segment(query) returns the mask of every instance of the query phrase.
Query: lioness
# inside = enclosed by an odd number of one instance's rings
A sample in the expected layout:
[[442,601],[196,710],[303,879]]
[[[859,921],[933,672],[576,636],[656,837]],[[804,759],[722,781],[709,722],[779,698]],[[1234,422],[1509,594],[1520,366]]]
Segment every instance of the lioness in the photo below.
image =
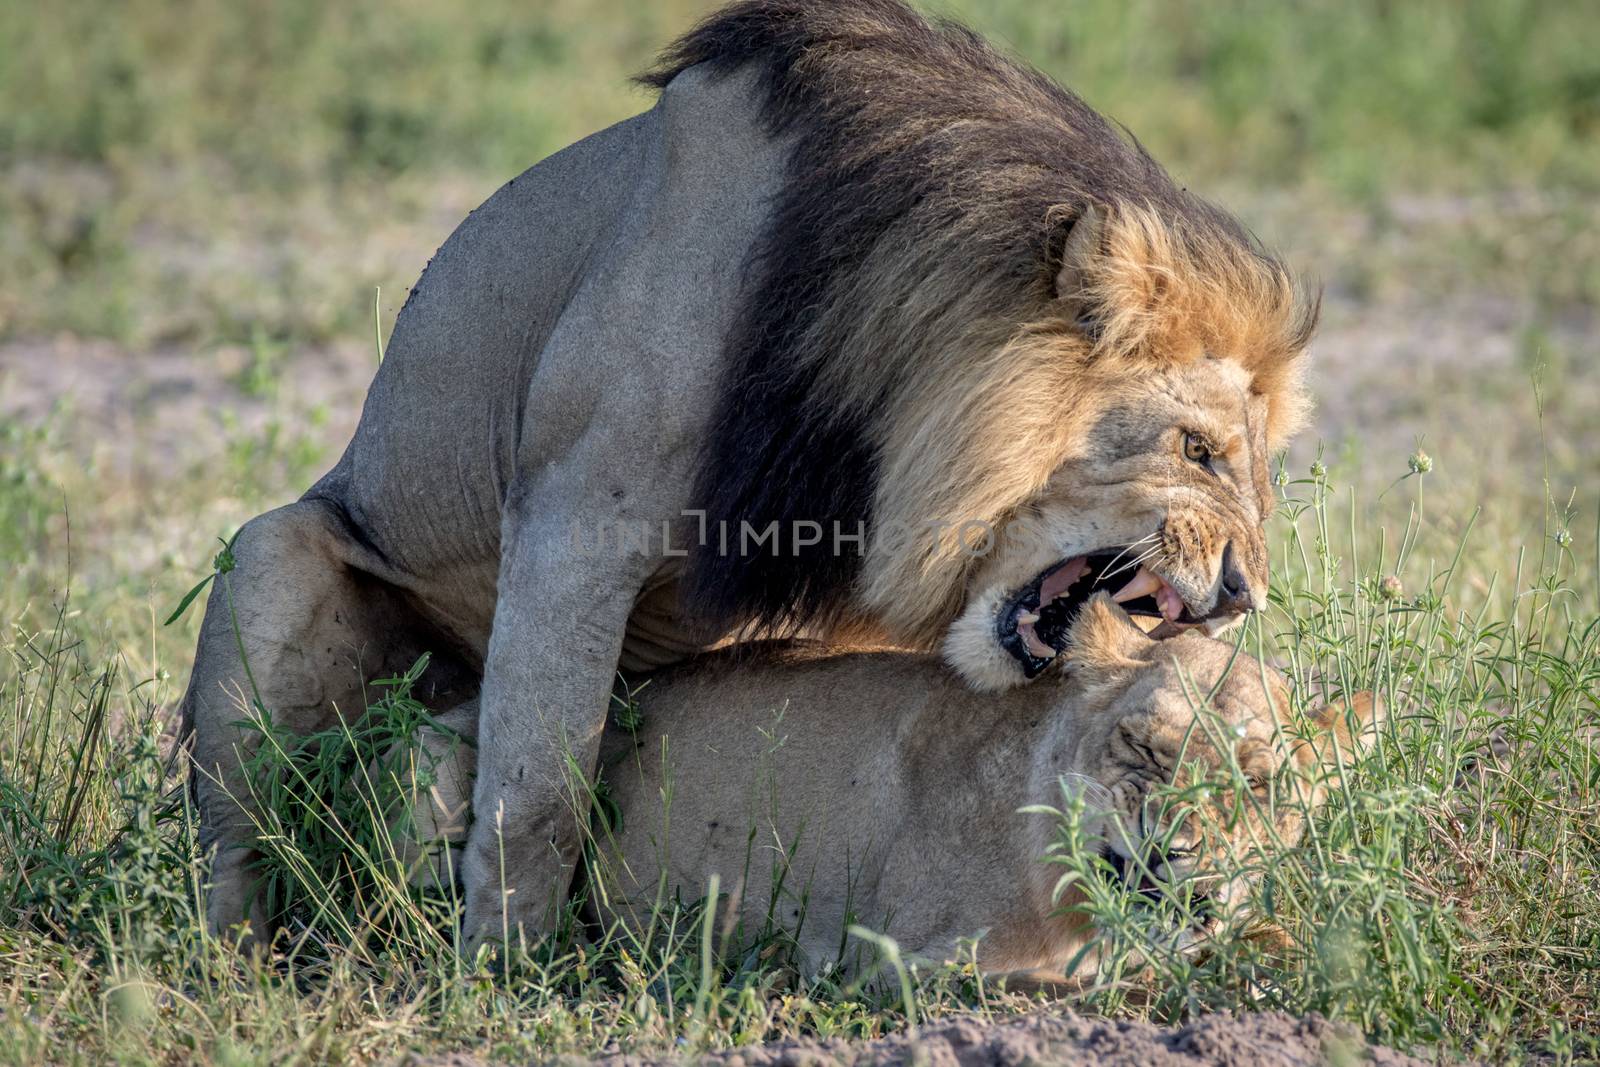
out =
[[[1024,806],[1062,804],[1061,782],[1085,794],[1102,847],[1134,891],[1154,889],[1149,880],[1197,879],[1218,907],[1239,890],[1229,871],[1264,846],[1298,842],[1304,814],[1321,800],[1329,763],[1352,756],[1372,722],[1371,698],[1324,709],[1299,731],[1291,719],[1288,688],[1278,673],[1241,654],[1225,643],[1193,633],[1158,643],[1103,594],[1092,599],[1068,630],[1070,672],[1000,696],[976,694],[929,656],[902,652],[835,652],[803,645],[776,658],[715,655],[657,677],[639,694],[644,723],[635,736],[613,727],[602,749],[603,778],[621,816],[619,828],[599,836],[608,891],[590,896],[641,928],[658,902],[699,899],[715,873],[747,935],[770,928],[793,933],[808,968],[839,959],[852,921],[885,932],[918,957],[952,959],[961,941],[980,935],[975,961],[986,971],[1059,980],[1091,936],[1080,915],[1061,913],[1078,898],[1051,898],[1060,870],[1041,863],[1056,827],[1052,818],[1018,813]],[[426,744],[443,759],[427,802],[413,806],[416,840],[434,843],[460,836],[474,751],[436,734]],[[1253,793],[1234,817],[1238,794],[1220,786],[1207,803],[1179,810],[1160,786],[1227,779],[1233,760]],[[1202,722],[1195,711],[1209,693],[1214,714]],[[443,722],[470,735],[471,715]]]
[[1070,608],[1095,587],[1119,591],[1131,608],[1178,624],[1219,625],[1263,604],[1268,577],[1262,525],[1273,504],[1266,463],[1301,420],[1300,360],[1317,303],[1233,218],[1176,185],[1159,165],[1079,99],[955,25],[932,25],[898,0],[744,0],[713,16],[674,45],[644,81],[661,92],[655,107],[558,153],[509,182],[456,229],[408,296],[344,457],[299,501],[244,524],[209,599],[183,713],[192,731],[203,845],[216,849],[207,913],[213,928],[265,919],[251,891],[255,820],[240,765],[259,735],[241,728],[240,700],[258,704],[280,729],[306,733],[364,708],[364,682],[434,653],[423,691],[438,710],[479,697],[484,758],[475,807],[506,812],[506,833],[477,830],[464,858],[469,938],[519,925],[536,937],[569,884],[582,824],[560,799],[565,747],[592,770],[615,671],[662,665],[727,639],[786,630],[862,634],[942,654],[972,687],[998,691],[1044,671],[1059,653]]

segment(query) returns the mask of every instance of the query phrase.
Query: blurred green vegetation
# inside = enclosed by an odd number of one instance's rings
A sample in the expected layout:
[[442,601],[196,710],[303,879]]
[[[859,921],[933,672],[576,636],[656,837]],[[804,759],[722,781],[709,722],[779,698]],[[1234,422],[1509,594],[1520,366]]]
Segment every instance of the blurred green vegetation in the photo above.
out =
[[[172,165],[201,158],[226,163],[232,180],[267,183],[444,167],[508,174],[646,102],[624,79],[710,4],[693,0],[640,4],[611,0],[480,0],[474,3],[174,0],[5,5],[0,21],[0,152],[10,159],[46,156],[110,165]],[[1600,132],[1600,14],[1592,5],[1548,0],[1244,0],[1081,0],[1061,5],[1019,0],[960,0],[946,9],[1000,40],[1135,129],[1158,153],[1199,176],[1232,175],[1271,185],[1316,177],[1355,190],[1393,183],[1476,188],[1549,181],[1595,184]]]
[[1358,196],[1394,186],[1414,191],[1503,189],[1525,184],[1560,183],[1592,188],[1600,178],[1600,50],[1594,48],[1600,8],[1552,0],[1333,0],[1209,2],[1198,0],[1092,0],[1061,5],[969,0],[960,9],[976,23],[1125,123],[1180,172],[1209,180],[1227,177],[1260,186],[1315,181]]
[[[455,219],[507,178],[575,139],[649,105],[627,78],[712,5],[703,0],[635,4],[616,0],[484,0],[471,4],[392,0],[236,2],[232,0],[63,0],[0,5],[0,338],[66,331],[137,345],[240,340],[263,328],[274,337],[321,343],[359,328],[363,289],[408,283]],[[1056,77],[1135,131],[1183,180],[1232,196],[1283,188],[1312,190],[1317,202],[1378,210],[1392,196],[1542,195],[1559,214],[1600,186],[1600,9],[1556,0],[1245,0],[1077,0],[1063,5],[1016,0],[960,0],[927,8],[961,18]],[[1576,296],[1589,303],[1600,285],[1581,264]]]

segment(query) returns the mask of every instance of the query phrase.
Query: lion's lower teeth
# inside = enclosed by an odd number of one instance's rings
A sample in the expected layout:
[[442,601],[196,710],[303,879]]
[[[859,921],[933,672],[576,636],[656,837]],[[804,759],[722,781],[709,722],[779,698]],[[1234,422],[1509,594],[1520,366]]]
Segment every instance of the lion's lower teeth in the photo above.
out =
[[1148,596],[1154,598],[1159,612],[1167,621],[1175,620],[1182,614],[1184,607],[1181,595],[1164,579],[1146,567],[1141,567],[1132,579],[1113,595],[1112,599],[1121,604]]
[[1030,624],[1022,624],[1019,629],[1024,645],[1033,656],[1043,659],[1052,659],[1056,654],[1056,650],[1041,640],[1037,635]]

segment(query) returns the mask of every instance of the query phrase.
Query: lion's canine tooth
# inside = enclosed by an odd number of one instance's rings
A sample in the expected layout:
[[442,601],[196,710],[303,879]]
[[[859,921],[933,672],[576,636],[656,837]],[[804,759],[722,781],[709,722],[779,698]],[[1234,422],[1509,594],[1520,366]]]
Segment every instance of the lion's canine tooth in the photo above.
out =
[[1024,612],[1018,614],[1016,621],[1019,625],[1032,625],[1037,623],[1040,619],[1040,615],[1033,612]]
[[1156,593],[1165,586],[1163,580],[1145,567],[1141,567],[1138,573],[1119,591],[1112,596],[1113,602],[1122,603]]

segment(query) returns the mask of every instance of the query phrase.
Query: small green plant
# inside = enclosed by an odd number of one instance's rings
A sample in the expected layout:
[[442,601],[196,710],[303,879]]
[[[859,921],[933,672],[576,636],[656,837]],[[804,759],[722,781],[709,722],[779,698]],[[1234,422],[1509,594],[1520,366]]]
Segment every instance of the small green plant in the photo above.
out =
[[44,457],[50,450],[59,447],[59,418],[53,417],[32,425],[13,419],[0,419],[0,559],[23,561],[38,552],[44,547],[49,521],[61,510],[61,497],[44,468]]
[[267,914],[302,940],[345,945],[357,952],[447,950],[453,942],[454,879],[414,888],[417,857],[408,855],[412,812],[433,786],[440,759],[421,744],[424,729],[452,737],[450,745],[461,744],[412,693],[429,662],[425,655],[404,674],[372,682],[377,697],[360,717],[299,738],[254,716],[247,723],[258,735],[248,769],[254,809],[260,811],[261,879]]

